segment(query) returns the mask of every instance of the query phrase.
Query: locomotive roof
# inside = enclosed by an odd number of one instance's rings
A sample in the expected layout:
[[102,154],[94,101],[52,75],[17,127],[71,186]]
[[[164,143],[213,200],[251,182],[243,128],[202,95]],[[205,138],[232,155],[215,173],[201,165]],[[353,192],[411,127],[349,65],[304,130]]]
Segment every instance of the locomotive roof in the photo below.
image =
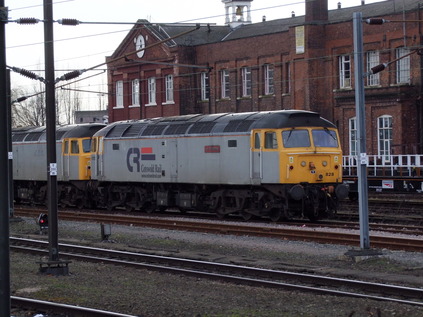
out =
[[140,120],[138,121],[126,121],[116,122],[99,131],[94,135],[109,138],[133,138],[155,136],[188,135],[203,134],[251,133],[249,132],[254,129],[270,129],[291,128],[307,126],[322,127],[335,127],[335,125],[322,117],[316,112],[293,110],[280,110],[278,111],[237,113],[197,114]]
[[[101,128],[105,127],[106,124],[92,123],[90,124],[85,124],[71,125],[61,126],[57,127],[56,132],[56,140],[60,140],[64,138],[73,138],[90,137],[96,133]],[[46,141],[46,126],[40,127],[26,127],[16,128],[12,130],[12,142],[27,142]]]

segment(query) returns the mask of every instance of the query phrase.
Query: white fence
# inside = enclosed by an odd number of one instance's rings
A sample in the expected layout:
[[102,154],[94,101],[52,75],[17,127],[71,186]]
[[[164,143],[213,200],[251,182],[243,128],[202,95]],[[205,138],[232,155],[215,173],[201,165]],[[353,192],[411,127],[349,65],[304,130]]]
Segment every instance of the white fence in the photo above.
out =
[[[419,154],[413,155],[392,155],[388,156],[368,155],[367,158],[367,168],[369,176],[406,176],[410,177],[421,176],[423,175],[423,155]],[[343,176],[357,176],[357,168],[358,156],[343,156]]]

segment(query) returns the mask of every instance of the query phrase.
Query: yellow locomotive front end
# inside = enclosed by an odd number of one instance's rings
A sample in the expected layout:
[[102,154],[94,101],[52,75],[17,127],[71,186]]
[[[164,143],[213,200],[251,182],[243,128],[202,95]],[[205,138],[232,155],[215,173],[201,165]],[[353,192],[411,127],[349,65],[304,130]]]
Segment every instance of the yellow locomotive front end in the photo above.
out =
[[281,131],[282,141],[282,146],[280,150],[280,159],[281,163],[280,167],[280,177],[281,183],[294,184],[304,183],[311,184],[333,184],[342,183],[342,151],[339,142],[337,130],[332,128],[310,127],[297,128],[285,129]]
[[336,211],[339,200],[346,198],[348,194],[348,188],[342,182],[342,152],[336,127],[312,125],[308,126],[298,125],[276,129],[261,129],[252,131],[251,147],[252,151],[251,170],[252,184],[259,184],[278,196],[270,205],[275,206],[281,210],[285,217],[297,216],[306,217],[312,220],[328,216]]

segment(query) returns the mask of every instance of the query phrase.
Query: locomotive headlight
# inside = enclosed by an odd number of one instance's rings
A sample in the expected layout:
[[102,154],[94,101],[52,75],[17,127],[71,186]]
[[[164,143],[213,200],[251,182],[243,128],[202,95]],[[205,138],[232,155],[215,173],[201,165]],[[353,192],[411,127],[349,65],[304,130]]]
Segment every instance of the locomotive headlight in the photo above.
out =
[[302,167],[304,167],[308,164],[304,161],[302,161],[301,164]]
[[322,161],[322,164],[325,168],[328,164],[328,162],[326,161]]

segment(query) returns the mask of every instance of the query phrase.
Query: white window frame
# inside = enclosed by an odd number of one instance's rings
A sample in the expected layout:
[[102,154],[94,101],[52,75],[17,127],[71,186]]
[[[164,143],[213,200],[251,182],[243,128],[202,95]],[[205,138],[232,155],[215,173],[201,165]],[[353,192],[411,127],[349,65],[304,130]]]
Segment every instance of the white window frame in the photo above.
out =
[[157,105],[156,102],[156,78],[154,77],[149,77],[148,80],[148,104],[145,105],[148,106],[153,106]]
[[340,82],[339,82],[341,90],[342,89],[346,88],[350,88],[352,87],[351,78],[351,56],[349,55],[342,55],[340,56],[339,57],[339,78]]
[[165,78],[165,92],[166,104],[174,104],[174,84],[173,75],[166,75]]
[[358,151],[357,130],[357,122],[356,117],[354,117],[349,119],[349,151],[351,156],[356,156],[358,155]]
[[207,72],[202,72],[201,75],[201,100],[206,101],[208,101],[210,97],[210,90],[209,73]]
[[372,68],[380,64],[379,60],[379,51],[369,51],[366,53],[367,67],[367,71],[369,74],[367,77],[367,85],[370,86],[379,86],[380,84],[380,73],[372,74],[370,74]]
[[274,70],[272,65],[268,64],[267,64],[265,65],[264,66],[264,94],[267,95],[273,95],[274,93]]
[[410,49],[403,47],[401,47],[396,49],[396,59],[398,59],[396,63],[396,83],[399,84],[409,84],[411,81],[410,74],[411,76],[410,69],[410,56],[405,56],[407,57],[401,58],[401,57],[410,53]]
[[386,161],[391,161],[392,136],[393,130],[392,124],[393,126],[393,120],[392,116],[388,115],[384,115],[379,117],[378,117],[377,121],[378,125],[378,155]]
[[252,77],[251,68],[249,67],[242,67],[241,76],[242,74],[242,97],[251,97],[252,95]]
[[139,86],[139,79],[136,79],[132,80],[132,106],[139,107],[140,105],[140,101]]
[[115,108],[122,108],[124,107],[123,98],[123,80],[118,80],[120,81],[116,81],[116,104]]
[[284,94],[290,94],[291,90],[291,65],[288,61],[286,64],[285,62],[285,81],[284,90]]
[[227,69],[225,69],[221,71],[221,98],[224,99],[229,99],[230,97],[230,85],[229,70]]

